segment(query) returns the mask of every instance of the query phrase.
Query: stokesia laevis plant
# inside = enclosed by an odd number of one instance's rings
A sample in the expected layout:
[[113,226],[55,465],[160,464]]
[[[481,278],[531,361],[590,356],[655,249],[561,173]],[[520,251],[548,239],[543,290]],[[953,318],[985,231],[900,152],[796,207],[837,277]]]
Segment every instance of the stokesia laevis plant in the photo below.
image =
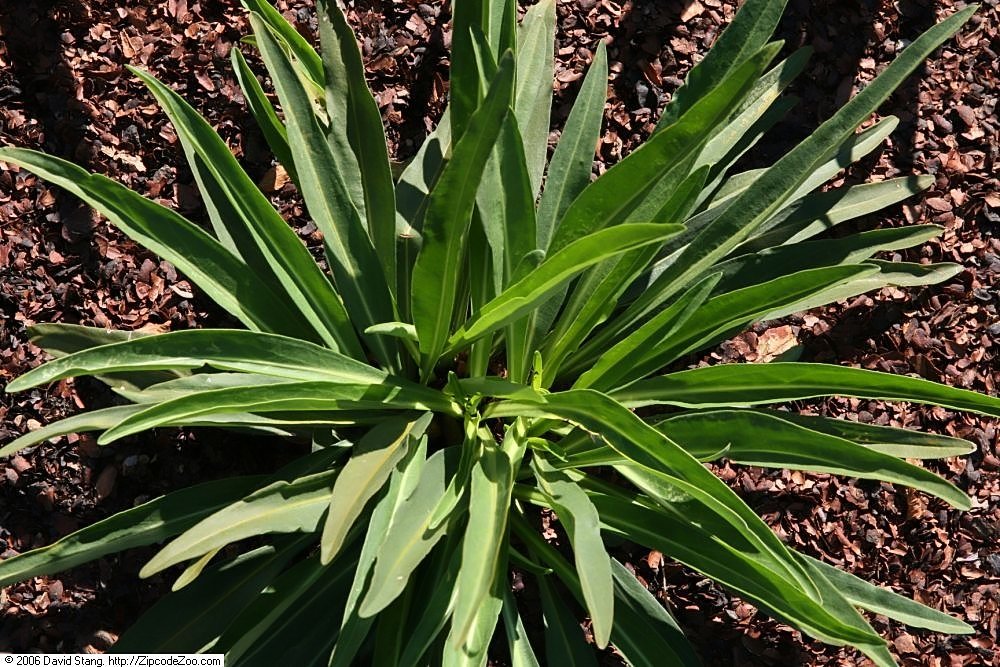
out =
[[[959,266],[894,263],[872,259],[878,252],[916,246],[942,230],[927,224],[825,238],[827,228],[901,200],[929,186],[929,178],[902,178],[817,192],[820,185],[880,144],[897,124],[890,116],[857,133],[879,104],[974,13],[970,6],[915,38],[879,76],[770,168],[732,174],[733,165],[793,104],[780,94],[807,61],[805,50],[772,64],[782,44],[768,41],[786,4],[781,0],[748,0],[667,106],[651,139],[596,180],[590,180],[609,75],[604,47],[599,45],[552,158],[546,165],[553,70],[554,0],[533,4],[518,25],[513,0],[454,0],[450,105],[436,129],[397,179],[391,169],[380,112],[367,86],[356,40],[336,3],[318,2],[321,48],[317,53],[265,0],[243,0],[282,111],[279,115],[237,48],[232,61],[251,110],[322,232],[329,272],[327,276],[200,114],[148,73],[135,70],[171,119],[207,205],[212,232],[102,176],[38,152],[4,147],[0,160],[33,172],[88,202],[131,237],[173,264],[245,327],[145,335],[55,324],[33,326],[32,339],[56,358],[9,383],[11,393],[83,374],[97,376],[122,397],[121,404],[49,424],[2,447],[3,456],[62,434],[99,430],[101,445],[157,427],[188,426],[249,429],[315,441],[314,451],[270,475],[204,483],[151,500],[48,545],[0,562],[0,585],[53,573],[120,550],[169,540],[140,572],[147,577],[182,564],[174,588],[124,634],[113,650],[128,652],[219,651],[230,664],[484,664],[494,636],[505,636],[511,664],[596,665],[575,613],[585,609],[597,648],[611,645],[633,665],[695,664],[698,659],[672,616],[608,551],[604,540],[622,538],[662,552],[736,592],[773,616],[824,642],[855,647],[882,666],[894,658],[858,609],[938,632],[971,632],[963,623],[790,549],[702,462],[717,460],[833,473],[903,484],[967,509],[971,501],[959,488],[908,460],[963,455],[973,448],[964,440],[761,408],[785,401],[833,395],[925,403],[998,416],[1000,399],[917,379],[841,366],[804,363],[728,364],[671,372],[662,370],[757,323],[880,288],[934,284],[957,274]],[[529,641],[508,578],[514,569],[538,592],[545,644]],[[567,539],[558,551],[537,530],[539,508],[553,511]],[[256,549],[221,550],[253,537]]]

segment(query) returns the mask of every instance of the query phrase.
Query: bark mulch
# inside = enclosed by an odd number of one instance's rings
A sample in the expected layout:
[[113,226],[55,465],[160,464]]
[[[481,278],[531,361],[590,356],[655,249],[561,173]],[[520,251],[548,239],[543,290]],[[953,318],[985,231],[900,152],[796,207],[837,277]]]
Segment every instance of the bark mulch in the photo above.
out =
[[[995,395],[998,390],[997,340],[1000,336],[1000,188],[998,184],[997,56],[1000,15],[997,0],[986,0],[973,20],[879,111],[902,120],[887,146],[837,178],[835,185],[927,172],[937,178],[930,192],[853,225],[854,230],[933,222],[946,228],[943,236],[901,256],[908,261],[955,261],[966,270],[945,284],[921,290],[888,289],[776,323],[765,323],[719,347],[710,357],[732,361],[764,361],[791,350],[801,358],[911,374]],[[204,112],[307,243],[316,244],[315,232],[247,113],[228,60],[229,51],[250,28],[236,2],[195,0],[119,3],[108,0],[20,0],[0,4],[0,143],[41,149],[107,175],[200,221],[206,216],[175,134],[144,88],[123,68],[127,63],[149,69]],[[954,666],[1000,664],[997,646],[1000,598],[1000,462],[997,421],[924,406],[846,399],[802,403],[797,409],[871,423],[899,425],[967,438],[979,446],[974,455],[927,465],[967,490],[975,508],[964,513],[902,488],[829,476],[724,465],[716,469],[791,545],[868,579],[958,616],[975,626],[977,634],[959,638],[919,632],[875,615],[871,620],[904,665]],[[26,324],[49,321],[159,331],[228,324],[226,317],[170,266],[133,243],[69,195],[0,163],[0,385],[43,361],[43,352],[26,342]],[[0,559],[27,551],[160,493],[217,477],[270,470],[295,453],[271,441],[200,431],[163,430],[100,449],[88,435],[69,436],[0,463]],[[597,169],[602,171],[639,145],[654,126],[658,110],[736,10],[734,0],[560,0],[554,127],[562,126],[598,39],[608,43],[612,76]],[[801,102],[777,130],[756,148],[747,168],[769,164],[867,83],[911,38],[965,3],[948,0],[791,0],[779,30],[786,52],[806,44],[815,50],[811,65],[792,89]],[[166,580],[137,581],[136,574],[150,552],[139,550],[0,590],[0,651],[102,651],[169,585]],[[445,104],[449,10],[439,1],[357,0],[349,6],[397,160],[411,156]],[[855,652],[814,643],[658,553],[626,549],[629,566],[674,610],[708,665],[866,665]],[[112,400],[102,384],[84,378],[17,395],[0,394],[0,444],[29,429]],[[279,0],[278,7],[308,35],[315,27],[309,0]]]

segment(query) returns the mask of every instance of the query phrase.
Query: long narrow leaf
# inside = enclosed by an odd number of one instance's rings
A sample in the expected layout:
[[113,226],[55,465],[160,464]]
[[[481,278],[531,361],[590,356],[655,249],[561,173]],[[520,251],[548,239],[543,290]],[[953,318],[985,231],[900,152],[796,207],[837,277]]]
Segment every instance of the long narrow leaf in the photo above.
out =
[[413,270],[411,300],[413,319],[420,340],[421,372],[424,378],[428,378],[447,340],[457,293],[463,248],[467,237],[477,190],[482,172],[509,108],[509,100],[513,86],[513,58],[508,54],[501,60],[497,74],[481,107],[470,120],[470,132],[455,146],[451,160],[446,165],[431,194],[422,230],[423,244]]
[[609,257],[647,245],[663,241],[681,230],[681,225],[648,224],[633,224],[601,230],[577,240],[554,254],[530,273],[481,308],[476,317],[455,332],[448,342],[448,350],[455,350],[523,315],[541,303],[564,283],[586,268]]
[[[344,179],[344,172],[329,144],[319,139],[324,134],[319,121],[312,110],[309,94],[296,77],[291,60],[272,32],[254,13],[251,18],[262,55],[270,71],[285,113],[289,140],[296,160],[296,168],[304,200],[311,216],[323,234],[336,284],[357,329],[363,331],[373,325],[397,320],[390,291],[364,221],[354,203]],[[381,362],[391,368],[399,368],[398,348],[384,337],[367,335],[365,339]]]
[[300,315],[286,307],[283,300],[264,282],[247,269],[246,265],[208,234],[173,211],[156,203],[101,175],[92,174],[69,162],[37,152],[19,148],[0,148],[0,160],[21,166],[74,194],[106,216],[129,237],[171,263],[198,285],[216,303],[251,329],[296,335],[301,333],[306,324]]
[[1000,416],[1000,399],[975,392],[951,387],[922,379],[836,365],[797,362],[793,363],[729,364],[698,368],[640,381],[625,389],[612,393],[616,399],[631,407],[665,404],[691,408],[726,407],[740,407],[827,396],[841,396],[925,403],[993,416]]
[[132,72],[146,84],[173,122],[200,187],[208,196],[209,212],[220,241],[229,244],[257,276],[273,278],[281,291],[287,294],[296,308],[327,344],[343,350],[351,356],[361,357],[361,350],[339,297],[304,245],[238,163],[228,147],[203,117],[173,91],[149,74],[133,68]]
[[7,386],[7,391],[16,392],[65,378],[135,371],[176,370],[195,370],[206,366],[220,370],[262,374],[291,379],[378,383],[386,378],[386,374],[365,364],[317,345],[289,337],[238,330],[212,329],[181,331],[100,346],[62,357],[32,370],[13,381]]

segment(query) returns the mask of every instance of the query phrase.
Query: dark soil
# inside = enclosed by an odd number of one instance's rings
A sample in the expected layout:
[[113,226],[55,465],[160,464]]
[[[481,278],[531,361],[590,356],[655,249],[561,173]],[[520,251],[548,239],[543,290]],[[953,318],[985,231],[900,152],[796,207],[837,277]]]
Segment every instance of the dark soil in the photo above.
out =
[[[930,172],[937,182],[926,194],[856,224],[855,229],[933,222],[946,227],[944,236],[904,255],[907,260],[959,261],[966,271],[944,285],[913,291],[890,289],[749,331],[711,353],[727,360],[762,361],[800,344],[804,358],[910,374],[996,395],[1000,378],[996,341],[1000,338],[1000,190],[998,186],[997,53],[1000,18],[997,0],[985,0],[977,16],[880,110],[902,120],[887,146],[840,176],[835,184]],[[249,29],[241,8],[221,0],[160,0],[121,4],[108,0],[19,0],[0,3],[0,143],[41,149],[110,176],[198,221],[206,217],[172,128],[125,64],[148,68],[204,112],[308,243],[315,234],[292,190],[273,169],[265,144],[248,115],[229,63],[228,52]],[[975,509],[964,513],[900,488],[827,476],[726,466],[717,470],[792,545],[860,576],[963,618],[978,630],[966,638],[914,632],[878,616],[872,620],[904,665],[997,665],[1000,590],[1000,458],[997,421],[935,408],[850,399],[815,402],[797,408],[844,418],[911,427],[968,438],[979,446],[972,456],[927,464],[971,494]],[[136,245],[67,194],[0,163],[0,385],[43,361],[43,352],[26,342],[26,324],[55,321],[125,329],[173,330],[227,324],[217,309],[169,265]],[[270,470],[294,453],[283,443],[200,431],[158,431],[101,449],[90,436],[69,436],[0,463],[0,558],[27,551],[151,496],[215,477]],[[663,103],[733,14],[733,0],[560,0],[555,127],[563,123],[597,40],[608,42],[612,76],[598,170],[615,162],[646,138]],[[768,164],[803,137],[884,67],[898,49],[964,2],[920,0],[793,0],[778,32],[788,50],[808,44],[816,50],[809,68],[792,90],[802,101],[779,129],[755,149],[750,167]],[[141,550],[107,558],[56,577],[42,577],[0,591],[0,651],[104,650],[169,583],[135,577],[148,553]],[[447,89],[448,10],[439,1],[355,0],[350,11],[397,159],[411,156],[443,107]],[[674,610],[708,665],[865,665],[855,652],[815,643],[655,552],[633,551],[628,564]],[[83,379],[17,395],[0,394],[0,444],[20,433],[110,400],[102,384]],[[314,21],[309,0],[278,0],[279,8],[309,35]]]

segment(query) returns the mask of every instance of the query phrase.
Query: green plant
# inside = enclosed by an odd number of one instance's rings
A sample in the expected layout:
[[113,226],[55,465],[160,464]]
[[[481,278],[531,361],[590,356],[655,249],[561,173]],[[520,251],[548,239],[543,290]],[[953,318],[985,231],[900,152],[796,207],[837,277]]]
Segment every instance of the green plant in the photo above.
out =
[[[0,450],[5,455],[64,433],[97,430],[102,445],[152,428],[185,425],[257,430],[314,440],[314,451],[271,475],[205,483],[152,500],[44,547],[0,562],[0,585],[62,570],[107,554],[172,538],[142,570],[143,577],[186,563],[171,592],[120,639],[115,651],[223,651],[231,664],[426,664],[482,664],[501,618],[513,665],[539,664],[506,577],[513,568],[525,573],[541,598],[547,664],[596,664],[575,619],[577,605],[588,613],[596,646],[612,644],[633,664],[690,664],[697,660],[674,619],[609,553],[603,540],[619,537],[654,548],[731,588],[770,614],[827,643],[855,646],[881,666],[894,660],[857,608],[938,632],[971,633],[970,626],[792,551],[702,461],[719,460],[835,473],[908,485],[966,509],[971,503],[963,491],[906,459],[961,455],[973,448],[965,441],[758,407],[827,394],[922,402],[998,416],[1000,400],[918,379],[830,365],[785,362],[719,365],[663,374],[663,369],[754,324],[879,288],[932,284],[956,275],[959,266],[891,263],[871,258],[879,251],[911,247],[941,232],[929,224],[823,239],[821,231],[919,192],[931,179],[910,177],[813,193],[847,164],[874,149],[896,126],[892,117],[855,131],[903,79],[972,15],[972,6],[933,26],[828,121],[770,168],[730,175],[733,165],[794,103],[779,94],[806,63],[804,50],[770,68],[781,44],[767,42],[784,8],[783,0],[749,0],[670,102],[651,140],[593,182],[590,176],[606,93],[607,59],[600,45],[550,163],[545,167],[553,64],[554,1],[541,0],[517,26],[513,1],[455,1],[450,103],[445,117],[398,179],[393,178],[379,111],[368,89],[356,41],[335,2],[320,1],[321,56],[263,0],[244,0],[283,112],[281,121],[238,49],[232,59],[250,107],[324,237],[330,280],[199,114],[151,75],[136,70],[173,122],[207,204],[213,234],[108,179],[42,153],[5,147],[0,159],[34,172],[87,201],[138,242],[172,262],[246,328],[143,335],[53,324],[32,327],[33,340],[58,358],[9,383],[12,392],[83,374],[100,377],[128,403],[68,418],[20,437]],[[569,541],[557,551],[533,525],[538,507],[554,510]],[[227,546],[262,535],[266,545],[241,553]]]

